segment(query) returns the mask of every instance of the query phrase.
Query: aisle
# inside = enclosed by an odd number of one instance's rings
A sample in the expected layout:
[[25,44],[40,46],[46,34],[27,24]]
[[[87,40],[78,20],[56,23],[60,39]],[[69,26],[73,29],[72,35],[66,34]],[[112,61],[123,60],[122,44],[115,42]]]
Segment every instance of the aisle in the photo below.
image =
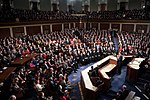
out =
[[115,51],[118,52],[118,45],[117,38],[115,37],[113,37],[113,41],[115,46]]
[[119,92],[118,91],[124,83],[125,81],[126,76],[127,68],[126,66],[122,66],[121,74],[120,75],[116,74],[112,77],[111,86],[113,86],[109,89],[115,92]]

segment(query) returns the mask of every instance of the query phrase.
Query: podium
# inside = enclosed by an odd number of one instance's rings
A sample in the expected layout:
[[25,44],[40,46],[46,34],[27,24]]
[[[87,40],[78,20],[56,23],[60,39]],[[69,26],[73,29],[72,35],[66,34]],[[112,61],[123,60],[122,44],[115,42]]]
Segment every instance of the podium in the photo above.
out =
[[[96,100],[99,93],[101,91],[105,89],[105,86],[109,87],[111,85],[109,85],[111,77],[109,77],[108,73],[113,71],[116,67],[117,62],[117,58],[111,55],[109,56],[108,56],[101,60],[96,63],[95,63],[87,68],[81,72],[81,81],[80,79],[81,91],[82,91],[84,100]],[[102,84],[96,87],[97,86],[94,86],[90,79],[90,77],[88,73],[90,69],[91,71],[91,67],[92,65],[94,69],[97,68],[98,68],[99,74],[100,79],[102,80],[104,84]],[[104,80],[106,79],[107,81]],[[101,78],[102,77],[104,78]]]
[[138,78],[138,73],[140,66],[139,66],[144,59],[145,61],[145,58],[135,58],[128,64],[127,65],[127,72],[126,77],[127,81],[132,82],[136,82]]

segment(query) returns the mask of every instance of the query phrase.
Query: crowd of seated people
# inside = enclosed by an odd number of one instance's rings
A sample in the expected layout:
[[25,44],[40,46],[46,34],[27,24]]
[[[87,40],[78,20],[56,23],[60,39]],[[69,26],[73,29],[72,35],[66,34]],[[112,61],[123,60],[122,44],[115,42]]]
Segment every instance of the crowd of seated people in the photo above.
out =
[[83,39],[85,40],[82,40],[86,42],[90,44],[87,46],[92,47],[94,47],[96,49],[102,48],[100,49],[102,52],[106,52],[112,54],[110,53],[114,53],[115,50],[114,45],[112,39],[112,35],[111,37],[112,33],[111,35],[110,31],[102,30],[104,31],[98,31],[94,29],[86,32],[83,31],[81,34],[82,38]]
[[[82,42],[82,40],[79,40],[77,36],[74,34],[72,30],[64,30],[66,31],[58,32],[53,32],[50,34],[41,34],[30,36],[29,35],[17,38],[9,38],[1,39],[0,49],[1,51],[1,62],[2,66],[9,66],[15,59],[19,57],[23,57],[26,55],[34,52],[39,53],[39,55],[30,61],[18,71],[12,74],[7,84],[9,88],[7,93],[9,93],[9,95],[16,95],[17,98],[21,98],[23,96],[27,96],[25,97],[31,96],[32,92],[36,95],[38,95],[34,97],[40,97],[40,96],[45,94],[45,97],[57,98],[58,99],[60,97],[65,98],[62,96],[68,97],[68,93],[72,88],[69,83],[68,78],[68,76],[73,70],[75,73],[78,67],[78,64],[87,64],[93,61],[99,60],[98,59],[100,54],[101,56],[102,54],[101,49],[97,47],[92,44],[94,46],[88,46],[89,42]],[[100,33],[96,35],[102,34],[100,38],[106,38],[107,41],[107,37],[104,36],[104,33]],[[2,89],[2,91],[6,91],[8,89]],[[76,30],[80,33],[82,32],[78,30]],[[98,44],[96,45],[100,45],[102,44]],[[105,47],[101,47],[102,49]]]
[[[137,20],[146,19],[150,19],[146,17],[145,10],[143,9],[126,10],[122,11],[123,10],[109,11],[101,11],[85,12],[81,12],[81,14],[85,14],[85,16],[73,16],[71,12],[66,12],[60,11],[54,12],[56,11],[50,11],[30,10],[10,9],[12,10],[1,10],[0,13],[0,22],[12,22],[16,21],[17,18],[19,22],[20,21],[24,21],[43,20],[55,20],[53,19],[60,20],[66,20],[83,19],[97,19],[112,20],[131,19]],[[78,14],[78,12],[74,12],[74,14]],[[148,14],[147,16],[149,17]]]
[[136,57],[149,57],[150,51],[149,46],[150,48],[150,43],[149,39],[150,37],[150,33],[132,33],[126,32],[122,32],[117,34],[119,43],[119,50],[122,52],[120,53],[126,54],[133,55],[133,54],[138,56]]
[[[12,74],[9,80],[6,85],[7,85],[9,95],[14,95],[18,97],[16,98],[21,98],[22,96],[29,97],[32,95],[35,95],[35,98],[53,98],[57,99],[62,98],[69,98],[68,93],[72,88],[68,80],[68,76],[72,71],[76,72],[79,66],[79,64],[84,65],[97,61],[110,54],[114,54],[114,46],[112,41],[112,37],[109,31],[98,31],[92,28],[90,31],[74,29],[69,29],[64,31],[58,32],[53,32],[50,34],[40,34],[29,36],[29,35],[17,38],[13,38],[9,37],[10,38],[1,39],[0,46],[0,61],[2,66],[10,66],[12,61],[19,57],[23,57],[28,54],[35,52],[40,54],[36,57],[35,57],[25,65],[21,67],[21,69]],[[149,36],[144,36],[140,34],[143,39],[136,42],[144,42]],[[130,34],[132,38],[136,40],[136,35]],[[122,40],[130,41],[130,37]],[[75,31],[78,32],[79,36],[75,34]],[[6,89],[2,89],[2,94]],[[121,39],[122,34],[119,36]],[[82,38],[78,37],[81,36]],[[127,43],[129,42],[124,42]]]

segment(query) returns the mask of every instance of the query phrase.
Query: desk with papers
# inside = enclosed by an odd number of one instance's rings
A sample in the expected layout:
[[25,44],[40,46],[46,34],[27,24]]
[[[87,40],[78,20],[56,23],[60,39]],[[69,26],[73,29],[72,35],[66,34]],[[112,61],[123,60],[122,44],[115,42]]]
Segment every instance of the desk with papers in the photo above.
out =
[[136,82],[138,77],[138,72],[140,68],[140,66],[139,66],[144,59],[145,61],[145,58],[134,58],[131,62],[130,61],[128,65],[127,63],[127,72],[126,79],[130,82]]

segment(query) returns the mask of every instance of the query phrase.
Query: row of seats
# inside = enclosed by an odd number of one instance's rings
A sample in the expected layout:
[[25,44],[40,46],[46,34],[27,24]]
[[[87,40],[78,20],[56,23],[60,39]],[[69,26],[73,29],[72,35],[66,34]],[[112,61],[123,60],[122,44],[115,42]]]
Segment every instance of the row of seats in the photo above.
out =
[[[18,21],[22,21],[41,20],[51,20],[55,19],[60,20],[66,20],[83,19],[100,19],[111,20],[130,19],[138,20],[145,19],[149,19],[149,13],[146,13],[144,9],[125,10],[125,11],[120,10],[112,11],[103,11],[95,12],[97,11],[89,12],[82,12],[82,14],[87,14],[84,16],[72,16],[72,13],[68,12],[56,11],[58,12],[50,11],[43,11],[27,10],[12,9],[10,10],[1,10],[0,13],[0,22],[7,22]],[[77,12],[74,12],[74,14],[77,14]]]

